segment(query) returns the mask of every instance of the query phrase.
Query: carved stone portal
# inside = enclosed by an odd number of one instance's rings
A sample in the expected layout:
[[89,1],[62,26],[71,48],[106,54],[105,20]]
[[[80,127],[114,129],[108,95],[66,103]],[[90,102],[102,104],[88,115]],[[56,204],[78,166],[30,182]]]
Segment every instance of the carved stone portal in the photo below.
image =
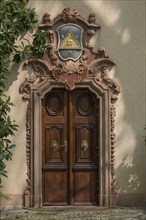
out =
[[[101,107],[100,111],[101,119],[100,136],[101,134],[100,155],[100,185],[99,205],[110,205],[114,203],[115,191],[114,155],[115,143],[114,125],[115,117],[115,108],[114,104],[120,91],[118,84],[109,76],[109,72],[116,63],[107,56],[104,49],[102,48],[96,53],[90,45],[90,41],[96,32],[100,29],[100,25],[95,23],[95,15],[90,13],[88,20],[85,20],[76,9],[69,8],[65,8],[61,14],[51,21],[49,13],[45,13],[43,17],[42,22],[39,26],[40,29],[48,30],[48,39],[50,43],[50,49],[44,54],[42,58],[32,57],[25,63],[32,66],[34,70],[32,74],[28,77],[20,87],[20,93],[23,94],[23,99],[28,101],[28,106],[26,116],[26,138],[27,176],[27,187],[24,193],[24,207],[38,207],[42,206],[42,185],[41,181],[42,177],[41,164],[41,152],[42,136],[40,127],[41,125],[41,101],[46,93],[50,91],[53,88],[64,88],[70,90],[70,91],[77,88],[86,88],[95,94],[100,99]],[[85,151],[87,147],[87,143],[84,142],[82,149]]]

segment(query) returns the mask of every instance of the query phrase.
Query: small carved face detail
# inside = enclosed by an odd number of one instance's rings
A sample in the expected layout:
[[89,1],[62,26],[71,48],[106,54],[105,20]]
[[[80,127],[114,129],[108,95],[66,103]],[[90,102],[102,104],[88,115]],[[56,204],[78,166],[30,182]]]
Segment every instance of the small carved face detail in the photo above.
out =
[[73,40],[72,39],[68,39],[67,44],[68,46],[72,46],[73,44]]

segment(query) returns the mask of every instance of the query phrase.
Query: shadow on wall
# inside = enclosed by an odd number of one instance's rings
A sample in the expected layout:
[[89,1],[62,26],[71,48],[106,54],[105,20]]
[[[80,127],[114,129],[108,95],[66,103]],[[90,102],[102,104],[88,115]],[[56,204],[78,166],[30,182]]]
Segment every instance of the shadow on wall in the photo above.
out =
[[[91,12],[95,13],[96,17],[96,22],[101,25],[101,35],[96,38],[93,43],[96,50],[100,47],[105,47],[108,54],[112,58],[117,60],[117,73],[111,73],[111,77],[115,77],[121,86],[121,93],[116,105],[117,110],[116,125],[116,136],[117,142],[116,155],[116,162],[115,166],[117,178],[118,193],[144,193],[146,182],[145,183],[146,176],[144,166],[145,168],[145,158],[146,156],[144,144],[142,137],[144,133],[143,129],[145,122],[145,111],[144,107],[145,97],[144,90],[145,86],[144,57],[144,49],[145,41],[144,37],[145,31],[144,29],[145,25],[144,21],[145,17],[145,6],[143,1],[91,1],[68,1],[64,0],[56,1],[30,1],[30,7],[35,8],[38,15],[38,19],[40,23],[42,17],[45,12],[50,12],[51,7],[51,18],[53,19],[57,14],[61,13],[64,8],[69,7],[75,7],[84,18]],[[14,76],[9,79],[10,88],[13,86],[12,81],[17,80],[17,68]],[[13,68],[15,68],[14,64]]]
[[[145,68],[144,70],[145,62],[144,50],[145,40],[145,31],[144,29],[145,25],[144,21],[145,17],[144,2],[139,5],[135,2],[125,1],[99,1],[96,8],[95,3],[96,2],[92,1],[88,5],[95,13],[99,17],[97,20],[101,26],[101,46],[104,46],[112,58],[116,58],[117,64],[117,72],[118,76],[114,75],[121,85],[121,93],[118,101],[116,105],[117,110],[116,125],[116,137],[117,141],[116,156],[116,162],[115,166],[116,172],[118,193],[144,193],[146,181],[145,166],[145,155],[146,157],[144,142],[142,138],[144,133],[145,113]],[[86,1],[85,5],[87,5]]]

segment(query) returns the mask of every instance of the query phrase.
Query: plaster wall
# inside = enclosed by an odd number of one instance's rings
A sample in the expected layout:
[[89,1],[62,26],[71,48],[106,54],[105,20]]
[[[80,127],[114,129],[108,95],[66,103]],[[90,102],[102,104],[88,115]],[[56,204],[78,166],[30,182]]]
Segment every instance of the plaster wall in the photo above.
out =
[[[110,74],[119,84],[121,88],[121,92],[118,100],[116,104],[116,119],[115,130],[116,136],[115,167],[117,182],[117,200],[120,205],[128,205],[145,204],[146,190],[146,149],[143,138],[144,134],[144,125],[146,124],[145,115],[145,103],[146,99],[145,92],[145,20],[145,1],[126,1],[124,0],[116,1],[76,0],[72,1],[68,0],[30,0],[29,6],[35,9],[38,15],[38,21],[40,22],[44,13],[46,12],[50,13],[52,19],[57,15],[61,13],[64,8],[69,7],[75,7],[83,17],[87,18],[92,11],[96,16],[96,22],[101,25],[101,31],[93,38],[92,43],[95,51],[100,47],[104,47],[108,55],[115,60],[117,64],[116,68]],[[26,163],[25,116],[27,103],[23,102],[19,93],[19,87],[24,80],[27,74],[27,71],[23,69],[21,64],[20,66],[12,65],[11,70],[12,74],[9,78],[8,91],[12,98],[12,100],[15,105],[11,112],[12,118],[16,120],[20,127],[14,139],[17,146],[14,150],[14,154],[13,161],[8,163],[9,178],[4,180],[4,192],[12,196],[12,200],[8,204],[15,205],[22,205],[22,195],[26,185]],[[25,37],[29,38],[27,34]]]

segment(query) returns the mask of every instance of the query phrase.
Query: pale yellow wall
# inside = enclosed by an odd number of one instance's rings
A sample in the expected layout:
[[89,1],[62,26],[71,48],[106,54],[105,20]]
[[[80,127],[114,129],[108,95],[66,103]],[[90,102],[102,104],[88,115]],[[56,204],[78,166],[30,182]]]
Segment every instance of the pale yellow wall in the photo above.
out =
[[11,113],[11,118],[15,120],[16,120],[17,124],[19,125],[18,132],[16,132],[16,136],[12,138],[12,140],[16,145],[17,147],[13,149],[13,157],[12,161],[8,162],[7,165],[8,175],[8,179],[4,179],[3,183],[4,187],[3,192],[9,195],[12,199],[12,201],[5,201],[6,204],[11,204],[16,205],[22,203],[22,194],[26,186],[26,173],[27,169],[26,162],[26,128],[25,126],[27,103],[23,102],[22,101],[21,95],[19,93],[19,88],[20,86],[24,81],[27,75],[27,71],[22,71],[22,65],[23,67],[22,63],[19,67],[16,65],[11,65],[12,73],[10,77],[9,76],[8,89],[8,95],[10,95],[13,103],[16,105],[12,108]]
[[[83,17],[87,18],[90,12],[96,13],[97,22],[101,25],[101,30],[100,32],[93,41],[94,48],[105,47],[108,55],[117,62],[117,66],[116,71],[113,71],[109,74],[117,80],[121,87],[121,93],[116,104],[117,113],[115,130],[117,139],[115,157],[116,155],[116,161],[115,166],[117,178],[117,185],[118,193],[123,194],[131,194],[140,196],[146,191],[146,168],[145,170],[146,164],[145,162],[146,154],[143,137],[144,133],[145,115],[145,57],[144,53],[145,43],[145,1],[129,1],[125,0],[115,1],[102,1],[96,0],[92,1],[78,0],[71,1],[67,0],[49,0],[31,0],[28,6],[35,8],[40,22],[44,13],[46,12],[50,13],[52,19],[61,12],[66,7],[76,7]],[[14,151],[14,155],[13,162],[8,163],[9,177],[8,181],[5,181],[5,191],[9,194],[22,194],[25,186],[26,171],[25,132],[25,121],[26,103],[21,101],[21,97],[18,93],[19,86],[23,81],[27,71],[22,71],[20,66],[18,71],[16,68],[12,68],[13,77],[10,77],[8,93],[10,93],[16,106],[12,111],[12,115],[20,126],[19,131],[16,136],[16,141],[17,147]]]

